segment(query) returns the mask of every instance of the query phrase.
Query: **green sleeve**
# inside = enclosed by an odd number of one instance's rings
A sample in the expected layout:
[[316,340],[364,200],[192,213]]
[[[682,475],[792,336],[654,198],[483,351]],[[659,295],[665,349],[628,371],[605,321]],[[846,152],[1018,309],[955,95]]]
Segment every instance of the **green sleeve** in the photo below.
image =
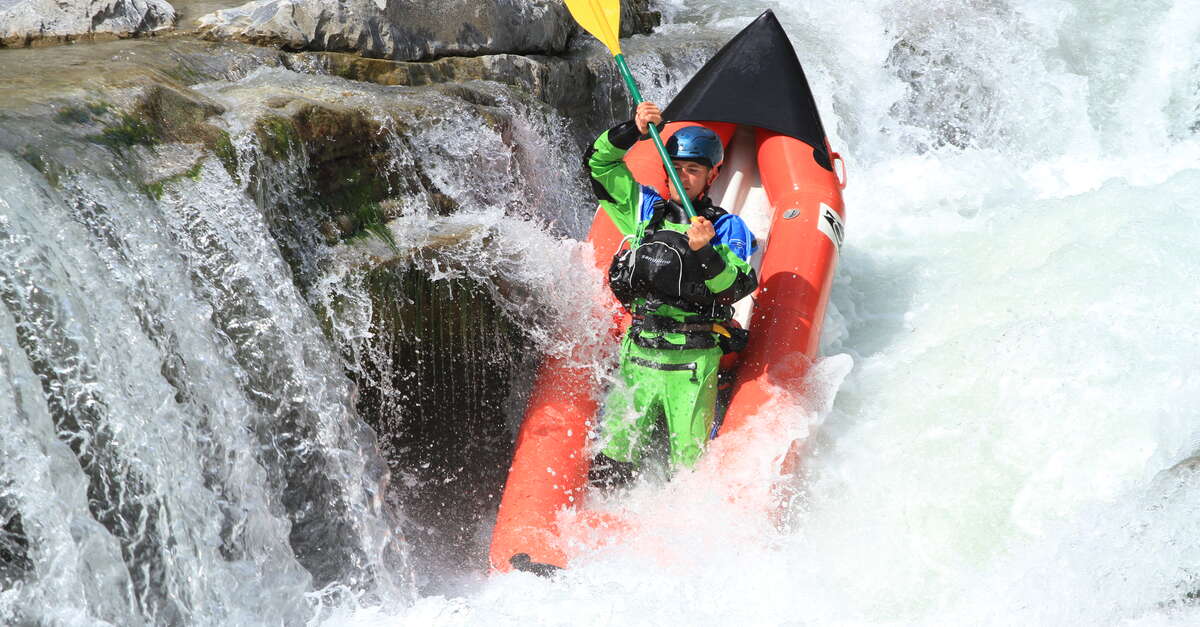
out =
[[724,292],[731,287],[740,275],[750,275],[753,271],[749,263],[743,260],[726,245],[722,244],[714,247],[715,251],[725,263],[725,267],[714,277],[706,279],[705,283],[711,292],[716,293]]
[[757,286],[757,276],[751,265],[725,244],[714,246],[706,246],[694,252],[700,265],[705,285],[716,298],[718,303],[731,304],[753,292]]
[[591,177],[592,185],[602,207],[618,229],[625,235],[631,235],[635,232],[639,219],[639,212],[642,201],[642,187],[635,179],[623,160],[628,148],[620,148],[609,138],[612,133],[620,133],[620,126],[600,134],[594,143],[586,162]]

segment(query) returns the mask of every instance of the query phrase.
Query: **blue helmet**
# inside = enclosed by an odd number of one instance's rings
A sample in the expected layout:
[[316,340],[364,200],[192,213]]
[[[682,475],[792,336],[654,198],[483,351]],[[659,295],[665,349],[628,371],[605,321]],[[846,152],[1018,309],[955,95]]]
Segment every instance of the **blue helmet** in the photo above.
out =
[[702,126],[688,126],[677,131],[671,136],[666,145],[666,149],[672,160],[682,160],[693,161],[711,168],[720,166],[724,158],[724,151],[720,138],[714,131]]

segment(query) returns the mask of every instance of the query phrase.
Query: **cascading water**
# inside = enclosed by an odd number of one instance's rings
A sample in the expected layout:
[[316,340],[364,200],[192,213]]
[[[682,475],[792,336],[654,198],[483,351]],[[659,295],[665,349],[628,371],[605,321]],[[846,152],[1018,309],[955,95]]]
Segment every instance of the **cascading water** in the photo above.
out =
[[[801,56],[833,145],[849,161],[848,234],[825,327],[816,399],[781,397],[771,416],[814,438],[814,452],[783,531],[711,495],[711,468],[635,489],[621,505],[637,515],[641,531],[550,581],[519,572],[486,580],[477,576],[505,460],[496,458],[515,425],[537,355],[587,345],[602,378],[606,342],[589,329],[598,281],[579,270],[591,208],[566,122],[494,84],[445,98],[270,67],[195,88],[226,108],[221,122],[232,137],[232,161],[167,146],[152,154],[77,142],[78,161],[58,171],[31,157],[0,151],[0,490],[0,622],[44,624],[596,624],[1193,624],[1200,569],[1200,423],[1194,419],[1200,384],[1196,369],[1200,222],[1192,208],[1200,178],[1200,12],[1187,1],[859,1],[775,5]],[[286,137],[269,147],[256,125],[282,94],[370,112],[379,131],[378,175],[390,185],[390,245],[377,238],[333,246],[324,237],[304,146]],[[625,48],[647,96],[664,103],[718,46],[767,5],[726,0],[663,0],[669,23]],[[421,448],[423,403],[486,409],[464,419],[458,444],[487,440],[486,451]],[[178,175],[153,190],[137,189],[128,170],[152,163]],[[486,333],[470,333],[444,320],[455,315],[494,324]],[[394,310],[372,303],[371,290],[394,295]]]
[[[27,162],[3,152],[3,237],[0,291],[5,306],[5,456],[6,553],[21,556],[10,564],[0,615],[7,621],[45,624],[104,621],[116,624],[212,622],[303,621],[310,614],[305,595],[353,588],[393,597],[406,589],[401,550],[380,507],[383,470],[369,430],[354,417],[350,386],[301,295],[297,292],[260,213],[214,158],[198,162],[195,184],[166,186],[157,202],[101,173],[80,170],[60,174],[53,186]],[[104,148],[79,146],[82,153]]]
[[[876,2],[775,4],[802,58],[834,146],[849,159],[848,233],[823,340],[823,354],[852,356],[855,365],[839,388],[836,363],[824,369],[837,396],[828,412],[781,407],[781,417],[815,429],[815,452],[785,533],[708,500],[706,470],[634,491],[626,505],[645,523],[637,538],[592,556],[551,583],[520,573],[497,578],[458,598],[424,597],[403,615],[412,624],[1194,624],[1200,569],[1200,484],[1193,456],[1200,447],[1197,311],[1195,254],[1200,235],[1193,198],[1200,190],[1200,11],[1188,2]],[[701,0],[666,3],[671,22],[640,44],[672,52],[733,34],[767,4]],[[645,91],[665,102],[687,73],[661,72]],[[634,56],[634,68],[645,74],[666,54]],[[388,618],[363,613],[360,624],[385,624]]]
[[[584,230],[589,201],[575,173],[580,157],[559,116],[495,83],[436,90],[388,88],[270,66],[191,88],[212,112],[223,108],[215,155],[190,144],[156,141],[148,124],[112,123],[97,135],[70,125],[114,117],[96,101],[47,122],[11,116],[1,124],[18,153],[0,152],[0,208],[6,424],[0,490],[0,622],[86,624],[293,624],[318,620],[341,607],[402,605],[431,580],[429,569],[479,570],[480,526],[501,485],[511,434],[505,415],[516,416],[539,349],[559,352],[572,344],[546,324],[514,327],[512,320],[558,320],[593,309],[599,282],[572,278],[586,249],[562,236]],[[357,198],[382,184],[393,222],[362,231],[376,235],[340,243],[327,204]],[[313,153],[304,143],[305,128],[325,143],[340,130],[373,144],[365,154],[337,147]],[[463,422],[460,430],[427,423],[449,414]],[[313,177],[330,167],[343,169],[324,187]],[[455,417],[454,408],[494,414]],[[366,204],[368,220],[385,210]]]

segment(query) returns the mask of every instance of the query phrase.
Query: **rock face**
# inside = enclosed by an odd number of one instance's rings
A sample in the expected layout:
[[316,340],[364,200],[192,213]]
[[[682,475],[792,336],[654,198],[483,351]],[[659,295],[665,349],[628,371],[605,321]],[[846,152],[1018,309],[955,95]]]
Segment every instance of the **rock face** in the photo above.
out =
[[[366,57],[413,61],[449,56],[474,56],[499,53],[556,55],[565,52],[569,38],[577,29],[564,4],[556,0],[340,0],[334,4],[324,0],[256,0],[240,7],[222,10],[199,19],[199,31],[209,39],[232,39],[293,50],[316,50],[354,52]],[[658,15],[649,11],[648,0],[635,0],[623,7],[622,34],[646,32],[658,23]]]
[[239,7],[220,10],[198,19],[198,30],[204,38],[212,40],[237,40],[255,44],[279,47],[289,50],[320,49],[343,51],[355,51],[371,56],[385,56],[393,47],[393,34],[381,7],[371,0],[342,0],[332,4],[323,0],[257,0]]
[[[416,523],[412,532],[413,558],[422,563],[439,565],[438,572],[486,569],[476,530],[490,523],[506,478],[512,445],[505,419],[506,403],[524,368],[521,357],[533,349],[517,327],[481,284],[462,279],[432,280],[424,270],[393,262],[371,271],[364,282],[373,301],[372,318],[374,360],[368,362],[360,382],[359,413],[380,433],[381,447],[388,452],[390,471],[409,486],[398,495],[407,518]],[[414,370],[422,384],[411,385]],[[456,521],[452,526],[443,523],[447,517]]]
[[621,14],[620,37],[627,37],[637,34],[648,34],[661,23],[661,13],[651,10],[651,0],[628,0],[621,3]]
[[575,25],[563,3],[553,0],[388,0],[385,13],[399,32],[396,53],[390,58],[411,60],[441,56],[468,56],[499,53],[529,53],[552,54],[563,51]]
[[175,9],[166,0],[69,0],[65,1],[45,0],[10,0],[0,3],[0,47],[28,46],[40,43],[58,43],[84,38],[114,38],[138,35],[172,27],[176,18]]
[[[72,73],[69,88],[39,94],[42,101],[7,97],[9,67],[0,67],[0,157],[16,156],[38,170],[59,194],[73,189],[78,172],[113,173],[145,195],[136,206],[169,205],[176,193],[190,199],[152,214],[190,211],[195,198],[227,194],[260,205],[248,214],[261,217],[292,272],[275,275],[307,288],[325,278],[331,254],[347,255],[404,200],[416,197],[432,212],[451,214],[456,208],[449,194],[468,199],[458,177],[433,180],[458,154],[430,155],[441,135],[428,128],[468,117],[503,155],[494,164],[506,172],[519,160],[516,97],[495,85],[438,85],[402,90],[294,74],[247,53],[219,56],[211,43],[163,38],[66,47],[56,53],[79,53],[77,69],[100,75],[108,59],[144,47],[156,48],[160,66],[108,72],[110,82],[80,90]],[[371,324],[377,339],[353,376],[359,385],[358,416],[377,429],[397,483],[387,496],[401,502],[410,521],[402,530],[420,560],[446,560],[454,569],[482,568],[476,530],[489,521],[507,468],[510,443],[504,405],[531,365],[498,355],[531,355],[527,340],[489,295],[490,283],[434,279],[399,258],[373,270],[363,280],[364,294],[340,287],[336,295],[372,299]],[[341,518],[313,513],[346,507],[331,484],[316,477],[323,465],[289,461],[282,499],[288,502],[294,552],[319,589],[329,582],[367,581],[351,532],[339,533],[346,545],[316,540],[334,536]],[[0,502],[0,529],[14,540],[0,546],[0,581],[6,580],[6,562],[25,572],[40,567],[31,529],[7,515]],[[207,270],[226,267],[226,252],[177,229],[172,236],[197,243]],[[292,433],[304,427],[291,408],[277,412],[281,431]],[[218,85],[238,67],[268,70],[244,80]],[[226,63],[206,68],[191,64],[196,54]],[[214,320],[235,320],[233,309],[214,309]],[[17,50],[6,53],[24,59],[45,51]],[[283,193],[283,178],[305,183]],[[491,183],[493,173],[475,167],[478,178]],[[273,371],[248,369],[265,380]],[[336,307],[343,300],[311,301]],[[471,169],[470,154],[463,153],[464,168]],[[228,178],[211,162],[217,156]],[[325,505],[307,505],[310,494]],[[222,114],[239,115],[234,126]],[[445,509],[457,514],[445,525]],[[210,206],[195,204],[198,217]]]
[[[605,98],[596,96],[598,68],[611,63],[611,58],[597,47],[591,50],[575,51],[559,56],[498,54],[473,57],[448,57],[429,62],[399,62],[366,58],[344,53],[320,52],[299,53],[284,62],[295,69],[303,70],[304,66],[351,80],[387,85],[422,86],[480,80],[493,81],[516,87],[553,108],[567,119],[582,141],[584,136],[593,135],[610,122]],[[598,116],[604,116],[604,121],[593,120]]]

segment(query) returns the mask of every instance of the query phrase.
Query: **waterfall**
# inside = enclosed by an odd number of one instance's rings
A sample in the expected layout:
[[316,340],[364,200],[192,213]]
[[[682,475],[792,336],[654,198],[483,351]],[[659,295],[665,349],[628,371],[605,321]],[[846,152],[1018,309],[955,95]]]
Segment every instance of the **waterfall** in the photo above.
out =
[[575,346],[556,321],[598,308],[599,276],[580,266],[590,253],[578,240],[593,210],[577,171],[582,156],[561,116],[541,103],[525,103],[518,91],[491,82],[422,90],[374,85],[269,66],[195,86],[185,101],[219,113],[210,129],[189,130],[217,147],[158,139],[151,123],[117,117],[101,134],[77,132],[74,119],[114,120],[102,102],[24,128],[25,149],[0,152],[5,377],[8,420],[1,479],[0,618],[10,622],[142,624],[296,624],[356,606],[396,607],[483,566],[480,552],[504,478],[512,437],[539,355]]
[[597,63],[593,120],[569,119],[521,89],[473,80],[422,88],[376,85],[328,75],[328,66],[253,52],[228,75],[151,96],[205,111],[199,122],[156,137],[100,100],[40,117],[0,110],[0,616],[3,624],[1009,624],[1194,624],[1200,579],[1200,424],[1195,419],[1200,222],[1193,207],[1200,187],[1200,12],[1187,0],[805,1],[659,0],[668,21],[651,35],[628,38],[624,48],[647,96],[664,104],[720,45],[771,3],[790,34],[811,83],[832,145],[848,162],[847,229],[809,400],[782,393],[769,416],[810,435],[812,458],[784,525],[775,525],[712,496],[711,468],[637,486],[623,497],[640,527],[627,541],[590,553],[553,581],[522,573],[486,578],[483,554],[517,424],[540,357],[573,353],[605,380],[614,346],[598,333],[600,280],[584,240],[595,204],[578,167],[586,138],[626,114],[614,75]]

